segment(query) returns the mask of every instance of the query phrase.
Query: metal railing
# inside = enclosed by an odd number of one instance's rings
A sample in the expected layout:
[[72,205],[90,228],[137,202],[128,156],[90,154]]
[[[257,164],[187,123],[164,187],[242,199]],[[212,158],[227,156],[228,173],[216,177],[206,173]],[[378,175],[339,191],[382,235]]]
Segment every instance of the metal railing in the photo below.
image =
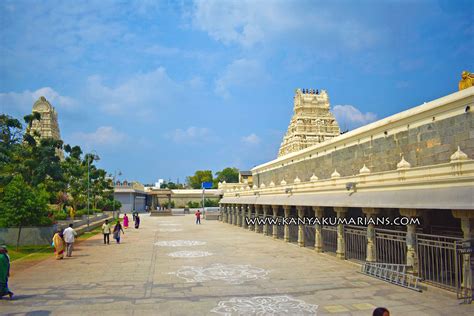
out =
[[[284,237],[284,226],[282,225],[277,225],[277,238],[279,239],[283,239]],[[280,222],[284,219],[280,216],[278,216],[278,219]]]
[[376,250],[377,262],[380,262],[394,264],[406,264],[406,232],[393,230],[381,229],[375,228],[375,238]]
[[[263,233],[263,224],[260,224],[260,222],[256,222],[255,227],[256,232],[261,233]],[[262,214],[259,214],[258,217],[259,220],[262,221],[263,221],[264,218]]]
[[289,224],[291,225],[288,225],[289,229],[289,241],[292,242],[297,242],[298,238],[298,225],[293,224]]
[[365,262],[367,255],[367,228],[362,226],[356,226],[346,225],[344,228],[345,253],[347,259],[352,259]]
[[322,229],[323,247],[323,251],[326,252],[333,252],[335,253],[337,249],[337,227],[335,226],[323,226]]
[[305,247],[309,247],[314,248],[315,242],[315,226],[313,225],[305,225],[304,228],[304,243]]
[[462,254],[458,253],[456,243],[463,240],[458,238],[424,234],[417,234],[418,271],[420,276],[424,282],[453,291],[457,291],[461,284],[462,280]]

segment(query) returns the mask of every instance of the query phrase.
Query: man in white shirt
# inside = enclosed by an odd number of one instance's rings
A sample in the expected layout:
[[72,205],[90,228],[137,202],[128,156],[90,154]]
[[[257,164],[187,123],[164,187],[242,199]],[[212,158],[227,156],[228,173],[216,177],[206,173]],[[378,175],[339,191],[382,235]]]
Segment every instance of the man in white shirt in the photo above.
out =
[[71,223],[68,228],[66,228],[63,232],[64,239],[66,243],[66,255],[67,257],[71,257],[72,253],[73,244],[75,240],[75,236],[77,236],[77,234],[73,228],[73,224]]

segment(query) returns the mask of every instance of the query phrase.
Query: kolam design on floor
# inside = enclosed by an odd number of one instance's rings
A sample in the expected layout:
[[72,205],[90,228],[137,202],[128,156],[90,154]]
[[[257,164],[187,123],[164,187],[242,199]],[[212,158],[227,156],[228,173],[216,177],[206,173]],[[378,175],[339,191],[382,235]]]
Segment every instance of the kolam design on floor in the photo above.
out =
[[206,251],[176,251],[178,252],[169,253],[168,256],[178,258],[193,258],[204,257],[213,255],[214,254]]
[[241,284],[248,281],[252,281],[266,278],[269,272],[267,270],[249,265],[223,264],[214,264],[205,267],[193,266],[183,266],[176,272],[168,273],[173,274],[189,282],[223,281],[229,284]]
[[173,240],[171,241],[164,241],[156,242],[155,244],[156,246],[173,247],[178,247],[195,246],[199,246],[204,245],[207,243],[203,241],[187,240]]
[[305,302],[286,295],[281,296],[267,296],[245,297],[234,297],[227,301],[222,301],[217,304],[219,305],[210,311],[214,313],[227,316],[236,315],[306,315],[317,315],[318,305],[307,304]]

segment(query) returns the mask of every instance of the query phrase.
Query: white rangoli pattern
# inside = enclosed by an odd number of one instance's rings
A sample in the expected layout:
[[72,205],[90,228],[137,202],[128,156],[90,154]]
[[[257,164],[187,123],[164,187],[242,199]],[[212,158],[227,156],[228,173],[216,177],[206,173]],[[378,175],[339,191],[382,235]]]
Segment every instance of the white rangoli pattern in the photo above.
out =
[[186,240],[173,240],[171,241],[164,241],[156,242],[155,245],[158,246],[176,247],[193,246],[197,246],[204,245],[207,243],[202,241]]
[[213,255],[212,253],[204,251],[180,251],[176,252],[170,253],[167,255],[171,257],[182,258],[191,258],[204,257]]
[[162,229],[157,230],[160,232],[177,232],[182,231],[182,229],[170,228],[164,228]]
[[247,281],[262,279],[266,278],[268,271],[266,270],[248,265],[239,265],[231,264],[227,265],[221,264],[214,264],[206,267],[190,266],[183,266],[176,272],[171,273],[189,282],[201,282],[217,280],[223,281],[229,284],[241,284]]
[[308,304],[301,300],[296,299],[286,295],[281,296],[268,296],[246,297],[234,297],[227,301],[222,301],[218,303],[218,306],[211,310],[211,312],[226,316],[237,315],[253,315],[258,316],[281,315],[317,315],[318,305]]
[[172,223],[160,223],[157,225],[162,226],[181,226],[180,224]]

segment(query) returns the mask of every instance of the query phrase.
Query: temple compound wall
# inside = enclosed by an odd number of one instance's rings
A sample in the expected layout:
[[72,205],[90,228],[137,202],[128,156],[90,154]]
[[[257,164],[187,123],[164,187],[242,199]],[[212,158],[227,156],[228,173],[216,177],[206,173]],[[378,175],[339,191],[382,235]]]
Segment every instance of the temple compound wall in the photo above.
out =
[[297,177],[302,181],[309,181],[313,175],[321,179],[330,178],[335,169],[342,176],[354,175],[359,173],[360,168],[364,165],[373,172],[381,172],[395,169],[402,156],[413,167],[423,166],[449,162],[450,157],[458,146],[470,157],[474,157],[474,106],[473,97],[461,97],[462,91],[414,108],[360,128],[293,154],[288,155],[252,169],[254,182],[258,187],[263,183],[267,185],[271,182],[280,183],[283,179],[290,184]]
[[[474,87],[470,86],[460,91],[386,118],[298,151],[288,153],[252,169],[253,184],[239,183],[220,183],[219,187],[224,195],[220,202],[221,218],[223,222],[290,243],[335,255],[341,259],[350,259],[363,264],[363,270],[368,267],[387,270],[407,287],[411,287],[407,280],[427,283],[457,292],[460,299],[472,300],[474,290],[472,250],[474,237],[474,124]],[[318,222],[306,222],[307,218],[318,219]],[[338,221],[324,221],[332,218]]]

